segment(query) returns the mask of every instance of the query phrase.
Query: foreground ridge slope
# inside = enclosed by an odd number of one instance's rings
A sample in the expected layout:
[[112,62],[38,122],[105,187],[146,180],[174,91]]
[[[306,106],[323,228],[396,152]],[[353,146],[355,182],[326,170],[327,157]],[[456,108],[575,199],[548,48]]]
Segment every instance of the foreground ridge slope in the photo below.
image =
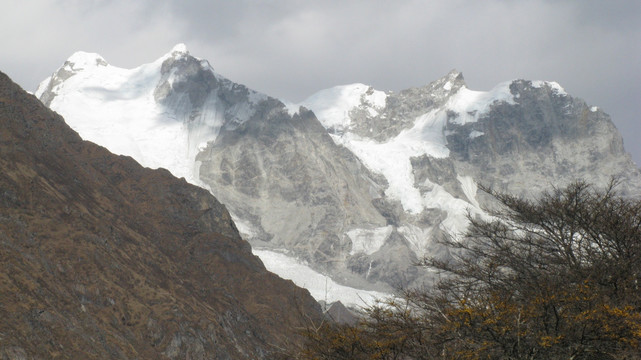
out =
[[249,244],[242,240],[226,208],[206,191],[176,178],[167,171],[145,169],[129,157],[113,155],[104,148],[83,140],[60,118],[0,72],[0,276],[0,358],[93,358],[246,359],[268,358],[272,348],[296,340],[293,328],[302,324],[301,314],[318,317],[318,306],[308,292],[266,271],[260,260],[252,255]]

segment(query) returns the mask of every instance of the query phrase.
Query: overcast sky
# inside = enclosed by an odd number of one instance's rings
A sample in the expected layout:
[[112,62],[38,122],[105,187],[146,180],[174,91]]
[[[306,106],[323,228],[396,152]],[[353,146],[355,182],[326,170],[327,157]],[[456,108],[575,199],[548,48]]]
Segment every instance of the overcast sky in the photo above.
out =
[[560,1],[460,0],[417,1],[405,0],[329,0],[319,1],[285,0],[181,1],[175,0],[0,0],[2,7],[0,14],[0,69],[26,89],[32,91],[73,53],[79,50],[100,53],[111,65],[130,68],[152,61],[166,53],[177,43],[185,43],[193,56],[208,59],[217,72],[235,81],[272,96],[297,102],[319,90],[341,84],[361,82],[382,90],[398,90],[428,84],[455,68],[463,73],[469,88],[487,91],[500,82],[519,78],[558,81],[571,96],[579,97],[609,113],[624,137],[625,147],[641,165],[641,119],[638,114],[641,100],[641,1],[595,0]]

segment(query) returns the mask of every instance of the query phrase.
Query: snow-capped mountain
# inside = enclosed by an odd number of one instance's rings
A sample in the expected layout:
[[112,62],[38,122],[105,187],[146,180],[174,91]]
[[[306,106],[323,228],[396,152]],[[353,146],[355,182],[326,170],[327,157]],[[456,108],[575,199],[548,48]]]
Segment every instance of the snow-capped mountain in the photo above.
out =
[[465,229],[467,212],[484,216],[481,207],[489,202],[477,189],[476,182],[528,196],[579,178],[603,185],[614,175],[623,179],[622,192],[641,194],[641,175],[623,148],[621,138],[606,113],[570,96],[555,82],[516,80],[500,84],[488,92],[468,90],[461,74],[455,71],[426,86],[396,93],[379,91],[360,83],[320,91],[298,105],[283,102],[234,83],[215,73],[206,61],[192,57],[182,44],[154,62],[129,70],[112,67],[97,54],[75,53],[53,76],[42,83],[36,93],[43,102],[62,115],[79,134],[120,154],[131,156],[146,166],[167,168],[176,175],[207,188],[231,211],[236,225],[263,258],[268,268],[282,275],[298,275],[298,285],[321,288],[311,292],[318,298],[346,299],[346,290],[322,289],[323,274],[307,275],[296,266],[308,265],[316,271],[330,276],[334,282],[368,290],[391,291],[394,287],[419,284],[429,278],[429,274],[411,265],[424,255],[447,256],[447,251],[433,241],[445,232],[458,233]]
[[[198,183],[197,169],[193,160],[200,149],[210,141],[214,141],[223,124],[241,123],[251,118],[255,105],[268,97],[236,84],[215,73],[207,61],[191,57],[183,44],[178,44],[166,55],[151,63],[132,69],[124,69],[111,66],[99,54],[80,52],[75,53],[52,76],[41,83],[35,95],[51,108],[69,117],[69,124],[86,139],[101,144],[115,153],[131,156],[144,165],[152,168],[163,167],[169,169],[175,176],[184,177],[192,183]],[[197,76],[200,83],[190,83]]]

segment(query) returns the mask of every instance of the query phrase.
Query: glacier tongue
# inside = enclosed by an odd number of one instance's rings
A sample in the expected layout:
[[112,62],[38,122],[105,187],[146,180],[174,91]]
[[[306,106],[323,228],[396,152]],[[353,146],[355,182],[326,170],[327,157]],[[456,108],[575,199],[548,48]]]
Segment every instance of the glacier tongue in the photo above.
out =
[[285,279],[291,280],[297,285],[309,290],[311,295],[318,301],[323,301],[328,304],[338,301],[349,307],[356,308],[360,308],[374,305],[376,301],[387,298],[391,294],[368,290],[362,290],[342,285],[334,281],[327,275],[322,274],[312,269],[306,264],[282,252],[263,249],[253,249],[253,254],[257,256],[261,259],[268,270],[277,274]]

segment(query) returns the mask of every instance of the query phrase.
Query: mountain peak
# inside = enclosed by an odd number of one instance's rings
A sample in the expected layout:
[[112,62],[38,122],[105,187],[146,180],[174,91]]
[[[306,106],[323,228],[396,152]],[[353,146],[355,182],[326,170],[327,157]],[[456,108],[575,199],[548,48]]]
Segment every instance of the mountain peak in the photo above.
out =
[[68,58],[61,67],[57,70],[49,77],[40,83],[34,94],[46,105],[49,106],[53,98],[56,94],[56,87],[66,80],[82,71],[92,69],[96,69],[100,67],[105,68],[110,65],[100,54],[81,51],[77,51]]
[[183,43],[179,43],[175,45],[170,52],[170,53],[172,56],[181,55],[189,55],[189,52],[185,44]]
[[454,89],[453,93],[459,90],[458,89],[462,87],[466,87],[466,85],[462,72],[457,71],[456,69],[452,69],[444,76],[440,79],[433,83],[429,85],[433,90],[440,87],[447,91]]
[[461,72],[456,69],[451,69],[445,77],[452,80],[464,81],[464,78],[462,72]]

